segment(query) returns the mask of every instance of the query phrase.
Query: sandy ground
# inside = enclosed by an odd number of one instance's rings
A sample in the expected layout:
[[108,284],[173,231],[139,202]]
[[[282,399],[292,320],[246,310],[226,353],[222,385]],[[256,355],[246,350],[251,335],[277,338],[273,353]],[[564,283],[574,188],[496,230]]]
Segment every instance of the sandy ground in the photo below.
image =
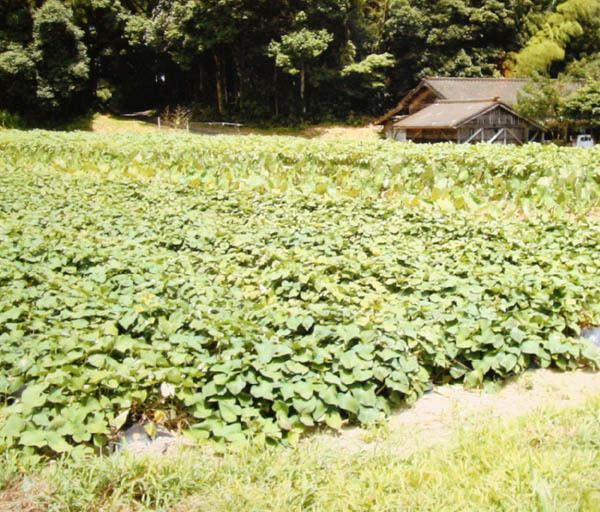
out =
[[[238,132],[244,135],[281,135],[296,136],[306,138],[341,138],[359,140],[378,139],[380,128],[369,124],[364,126],[318,125],[302,129],[286,128],[275,128],[265,129],[245,127]],[[154,132],[158,130],[157,125],[132,119],[121,118],[105,115],[95,115],[84,129],[98,133]],[[185,131],[162,127],[164,131],[185,133]],[[224,130],[224,133],[233,134],[239,133],[234,130]]]
[[[509,421],[549,406],[559,409],[580,406],[593,395],[600,395],[600,373],[583,370],[565,372],[540,369],[530,371],[519,377],[510,379],[495,393],[478,390],[467,390],[461,385],[439,386],[421,398],[411,407],[395,411],[384,423],[372,428],[349,427],[337,432],[316,433],[303,439],[302,443],[323,444],[325,448],[344,451],[349,453],[380,450],[382,446],[401,456],[407,456],[417,450],[430,447],[438,443],[448,441],[456,431],[457,424],[468,425],[497,418],[503,421]],[[140,442],[133,442],[124,449],[140,455],[163,455],[176,452],[179,448],[193,444],[183,437],[166,433],[150,443],[145,439],[140,438]]]
[[358,140],[376,139],[379,138],[379,127],[371,125],[353,127],[355,126],[345,126],[333,125],[331,126],[317,126],[306,129],[299,133],[303,136],[314,138],[342,138]]
[[358,451],[378,449],[379,441],[386,440],[386,445],[401,454],[408,455],[416,450],[429,447],[449,439],[455,431],[457,420],[474,423],[497,418],[508,421],[532,413],[541,408],[551,406],[557,409],[579,406],[595,394],[600,394],[600,373],[583,370],[566,372],[538,369],[526,373],[518,378],[509,379],[496,394],[480,390],[467,390],[458,384],[438,387],[424,396],[412,407],[394,412],[387,422],[378,428],[367,430],[358,427],[345,429],[338,435],[318,435],[312,441],[326,444],[341,450]]
[[[117,133],[138,132],[145,133],[158,131],[157,125],[140,121],[134,119],[118,118],[106,115],[96,115],[91,119],[88,130],[97,133]],[[177,131],[167,128],[163,128],[163,130],[170,131]]]

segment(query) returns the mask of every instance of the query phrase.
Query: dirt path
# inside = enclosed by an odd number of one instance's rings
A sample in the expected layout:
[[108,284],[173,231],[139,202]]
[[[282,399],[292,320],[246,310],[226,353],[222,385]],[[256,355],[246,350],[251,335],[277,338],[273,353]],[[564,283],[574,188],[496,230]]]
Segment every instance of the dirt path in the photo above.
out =
[[[369,124],[361,126],[350,126],[335,124],[333,125],[320,125],[310,126],[302,129],[281,127],[267,129],[244,127],[240,131],[223,129],[223,133],[233,135],[240,133],[244,135],[284,135],[308,138],[342,138],[358,140],[379,139],[380,127]],[[99,133],[154,132],[158,131],[156,124],[144,122],[138,120],[97,114],[85,124],[78,128]],[[162,127],[164,132],[185,133],[184,131]]]
[[381,441],[385,441],[386,448],[405,455],[449,439],[455,431],[457,420],[474,423],[499,418],[507,421],[532,413],[539,408],[551,406],[558,408],[575,407],[584,403],[591,395],[600,394],[600,372],[580,370],[573,372],[560,372],[540,369],[527,372],[518,378],[511,379],[496,393],[490,393],[480,390],[467,390],[459,385],[442,386],[425,395],[413,407],[394,412],[386,424],[374,429],[350,428],[343,430],[338,436],[326,434],[315,436],[311,441],[324,443],[341,450],[354,451],[366,451],[380,449]]
[[[560,409],[581,405],[594,394],[600,395],[600,373],[583,370],[565,372],[540,369],[530,371],[517,378],[510,379],[495,393],[478,390],[468,390],[457,384],[438,387],[421,398],[411,407],[396,411],[381,425],[368,429],[357,427],[346,428],[339,432],[316,433],[303,439],[302,443],[322,443],[325,447],[348,452],[373,451],[385,449],[406,457],[417,450],[430,447],[438,443],[447,441],[455,434],[457,425],[476,424],[496,418],[507,421],[532,413],[539,409],[550,406]],[[192,444],[182,436],[160,436],[152,444],[143,439],[141,443],[134,442],[128,446],[128,450],[141,455],[148,454],[158,455],[176,452],[179,447]]]

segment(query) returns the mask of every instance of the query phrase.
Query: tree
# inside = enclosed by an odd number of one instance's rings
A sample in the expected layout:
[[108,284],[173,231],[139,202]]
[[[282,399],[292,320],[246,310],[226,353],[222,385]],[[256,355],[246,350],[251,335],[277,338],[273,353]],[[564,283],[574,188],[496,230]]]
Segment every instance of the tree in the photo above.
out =
[[185,0],[162,0],[153,11],[150,29],[147,33],[147,42],[161,51],[166,51],[183,70],[191,72],[194,67],[203,75],[207,70],[212,71],[218,113],[223,116],[227,100],[227,62],[230,55],[237,51],[244,51],[238,43],[244,32],[251,29],[251,23],[257,19],[257,11],[264,4],[264,0],[253,2],[249,0],[199,0],[195,1]]
[[154,49],[145,43],[144,36],[149,24],[149,18],[158,0],[67,0],[63,2],[73,10],[74,21],[84,32],[83,41],[86,47],[90,63],[87,98],[92,108],[115,110],[142,110],[154,105],[162,92],[162,83],[157,83],[155,77],[161,73],[157,69],[164,60],[168,60],[168,56],[158,56]]
[[380,71],[394,65],[395,61],[393,57],[390,53],[384,53],[382,54],[372,54],[360,61],[347,64],[342,70],[342,76],[349,76],[353,74],[364,75],[367,77],[369,86],[375,88],[384,86],[384,76]]
[[509,2],[494,0],[390,0],[382,33],[382,49],[390,53],[395,57],[397,64],[391,75],[393,88],[403,94],[425,76],[497,76],[503,73],[508,52],[519,48],[521,38],[531,14],[542,8],[540,4],[550,0],[516,0]]
[[17,44],[23,47],[27,45],[31,41],[32,21],[29,2],[21,0],[3,0],[0,3],[0,52],[4,51],[11,45]]
[[[520,51],[512,56],[512,74],[519,76],[531,76],[537,74],[548,74],[554,64],[564,62],[568,55],[570,45],[578,45],[582,48],[596,52],[600,51],[600,2],[596,0],[567,0],[557,6],[555,11],[547,14],[541,25]],[[571,55],[568,60],[572,60],[582,55]]]
[[583,87],[571,95],[565,100],[563,108],[563,114],[570,122],[582,122],[587,125],[596,128],[600,127],[600,81],[593,81]]
[[78,94],[84,90],[89,74],[89,61],[85,45],[82,41],[83,31],[74,24],[72,11],[57,0],[48,0],[34,13],[33,26],[32,57],[35,63],[37,89],[36,94],[42,108],[49,112],[60,113],[66,113],[73,109]]
[[0,89],[2,93],[0,97],[0,109],[8,109],[21,115],[25,113],[35,99],[35,66],[29,47],[31,40],[33,23],[28,3],[18,0],[3,0],[0,4]]
[[0,98],[0,109],[7,109],[20,114],[25,114],[27,110],[34,103],[35,97],[36,84],[35,63],[27,49],[15,43],[13,43],[0,53],[0,88],[3,92]]
[[535,120],[551,129],[555,132],[553,138],[566,138],[568,129],[563,109],[565,96],[564,91],[568,89],[568,81],[560,81],[539,75],[527,82],[518,93],[518,101],[515,109],[523,116],[529,119]]
[[201,116],[226,116],[255,120],[276,117],[289,123],[298,113],[313,121],[354,114],[377,114],[427,75],[458,76],[501,76],[510,71],[531,73],[537,69],[551,77],[566,69],[581,76],[594,72],[590,64],[600,49],[600,2],[596,0],[566,0],[555,8],[555,0],[0,0],[0,107],[20,113],[39,111],[51,118],[60,112],[72,116],[83,109],[138,110],[180,105],[192,106]]
[[386,83],[386,77],[384,73],[396,63],[392,55],[388,53],[382,54],[371,54],[358,62],[352,62],[343,67],[341,71],[341,76],[347,79],[344,84],[346,92],[351,96],[355,95],[359,97],[363,97],[374,91],[385,89]]
[[268,48],[268,55],[275,58],[276,65],[291,75],[300,74],[300,99],[302,107],[302,112],[306,114],[305,94],[306,74],[308,69],[319,56],[326,50],[334,37],[324,29],[314,31],[304,28],[282,36],[280,42],[271,41]]

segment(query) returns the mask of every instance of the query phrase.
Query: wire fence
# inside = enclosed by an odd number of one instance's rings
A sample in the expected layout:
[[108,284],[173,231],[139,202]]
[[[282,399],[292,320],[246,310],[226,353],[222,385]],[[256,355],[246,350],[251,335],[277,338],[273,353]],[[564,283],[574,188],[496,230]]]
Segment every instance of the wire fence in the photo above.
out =
[[159,130],[165,128],[169,128],[185,130],[191,133],[210,135],[229,134],[240,134],[241,129],[244,125],[239,123],[225,122],[197,122],[184,119],[178,122],[174,122],[164,117],[155,115],[157,111],[149,110],[147,111],[122,114],[122,117],[132,118],[146,123],[155,124]]
[[156,118],[157,125],[159,130],[165,127],[179,129],[183,129],[191,133],[195,133],[208,135],[231,134],[239,134],[243,124],[226,122],[193,122],[187,121],[180,123],[176,123],[170,122],[160,117]]

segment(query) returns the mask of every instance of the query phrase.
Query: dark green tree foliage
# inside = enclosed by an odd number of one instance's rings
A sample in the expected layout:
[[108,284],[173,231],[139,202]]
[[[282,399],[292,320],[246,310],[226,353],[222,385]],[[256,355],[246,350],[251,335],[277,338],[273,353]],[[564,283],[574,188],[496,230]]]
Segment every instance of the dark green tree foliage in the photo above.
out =
[[397,90],[404,92],[420,78],[427,76],[499,76],[505,71],[505,63],[509,52],[518,49],[532,17],[542,9],[542,3],[530,0],[501,1],[497,0],[390,0],[383,36],[385,47],[398,60],[393,75]]
[[600,128],[600,81],[593,81],[583,87],[566,99],[563,109],[564,115],[570,122],[579,123],[595,128]]
[[[116,111],[126,108],[147,108],[148,103],[154,103],[160,99],[155,88],[155,76],[160,73],[158,60],[153,50],[142,44],[135,44],[137,27],[145,28],[144,22],[155,6],[156,1],[96,0],[71,0],[71,6],[79,26],[84,29],[84,40],[90,60],[90,73],[88,87],[88,101],[98,107]],[[141,103],[131,102],[134,98],[141,98]]]
[[0,51],[4,51],[12,45],[18,45],[25,46],[30,42],[31,38],[32,21],[30,10],[30,5],[22,0],[3,0],[0,4]]
[[585,56],[579,59],[569,62],[565,69],[564,75],[576,80],[591,80],[600,81],[600,52],[589,56]]
[[[552,138],[567,141],[569,134],[577,133],[582,129],[592,129],[595,134],[600,126],[600,79],[600,71],[597,60],[589,61],[585,59],[570,66],[568,70],[571,74],[564,73],[557,79],[551,79],[540,74],[527,83],[519,93],[519,101],[517,107],[521,114],[544,124],[552,131]],[[582,76],[585,71],[587,75]]]
[[519,93],[518,100],[518,104],[519,112],[525,117],[545,123],[551,120],[562,121],[564,99],[564,95],[560,89],[564,90],[566,84],[543,76],[539,76],[525,84]]
[[[561,60],[546,59],[540,68],[551,76],[572,66],[579,75],[585,66],[571,63],[593,61],[600,49],[600,16],[596,16],[598,0],[568,0],[557,7],[548,0],[45,0],[1,0],[0,13],[0,108],[37,120],[73,116],[93,108],[123,112],[180,105],[193,106],[196,114],[207,119],[275,120],[288,123],[300,118],[314,121],[364,114],[378,115],[425,76],[500,76],[514,69],[514,62],[529,62],[536,69],[537,61],[520,57],[559,33],[563,29],[570,34],[560,39]],[[543,60],[544,52],[535,54]]]
[[333,36],[324,29],[313,31],[303,28],[302,29],[283,35],[280,42],[273,41],[269,44],[268,51],[268,55],[275,58],[276,66],[281,68],[287,73],[300,76],[300,97],[303,113],[306,113],[306,106],[304,102],[306,78],[307,69],[323,54],[333,40]]
[[579,58],[595,54],[600,50],[600,2],[596,0],[566,0],[547,12],[546,16],[539,20],[535,31],[520,51],[514,56],[512,65],[514,74],[531,76],[537,74],[555,74],[563,69],[570,62]]
[[537,75],[527,82],[519,92],[517,108],[520,114],[529,119],[538,121],[549,129],[549,139],[566,141],[568,134],[568,119],[564,112],[565,100],[573,91],[573,83],[567,76],[559,79],[552,79],[542,75]]
[[[254,3],[247,0],[228,0],[218,2],[212,1],[162,0],[154,11],[146,34],[146,42],[156,48],[157,52],[167,52],[180,67],[191,74],[200,72],[200,82],[204,73],[208,72],[214,85],[214,94],[219,115],[224,115],[229,93],[227,68],[233,63],[238,84],[241,82],[240,55],[242,51],[241,40],[243,31],[251,29],[250,22],[257,14]],[[191,78],[190,83],[198,82],[198,78]]]
[[15,112],[20,113],[31,104],[35,94],[35,65],[28,48],[31,41],[33,22],[28,4],[20,0],[3,0],[0,4],[0,91],[0,109],[9,109]]
[[71,107],[86,85],[89,73],[89,61],[83,39],[83,31],[74,24],[72,11],[57,0],[49,0],[35,13],[33,29],[32,56],[36,64],[37,96],[40,101],[40,106],[48,111],[56,111],[60,108]]

